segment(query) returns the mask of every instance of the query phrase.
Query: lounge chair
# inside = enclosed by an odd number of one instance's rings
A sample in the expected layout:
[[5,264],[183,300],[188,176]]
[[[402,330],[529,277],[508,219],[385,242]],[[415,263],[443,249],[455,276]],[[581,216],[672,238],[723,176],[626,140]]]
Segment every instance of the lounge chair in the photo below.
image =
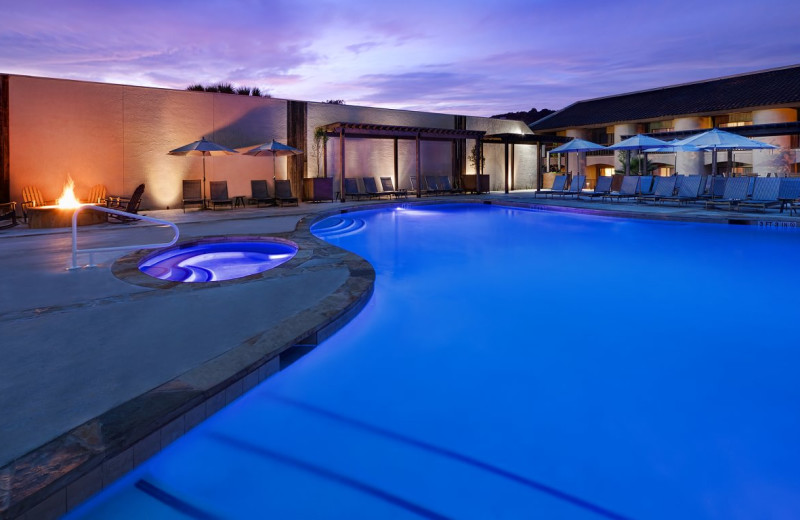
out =
[[667,177],[656,177],[653,186],[652,193],[640,195],[637,199],[639,203],[650,201],[657,202],[659,199],[673,196],[677,179],[676,175]]
[[276,180],[275,183],[276,201],[282,206],[287,204],[292,205],[299,205],[298,198],[293,195],[290,180]]
[[[411,188],[412,192],[417,192],[417,178],[413,175],[410,179]],[[421,188],[419,192],[423,195],[428,194],[435,194],[433,193],[435,192],[425,188]],[[432,181],[434,186],[435,186],[435,181]],[[430,185],[426,183],[429,187]]]
[[182,208],[184,213],[187,205],[198,205],[205,208],[205,205],[202,193],[202,180],[183,180]]
[[384,195],[389,195],[381,191],[378,191],[376,182],[374,177],[363,177],[362,180],[363,181],[366,193],[370,197],[375,198],[379,198]]
[[606,198],[620,200],[624,198],[636,198],[639,194],[638,189],[639,191],[640,176],[632,175],[625,175],[623,178],[619,191],[607,193],[602,197],[604,201]]
[[8,221],[9,223],[4,224],[0,226],[0,228],[12,227],[17,225],[16,214],[16,202],[12,201],[7,203],[0,203],[0,222]]
[[210,196],[209,203],[214,211],[218,205],[225,206],[229,206],[233,210],[233,199],[228,196],[227,181],[210,181],[209,185],[210,189]]
[[269,195],[268,185],[266,180],[251,180],[251,197],[247,199],[249,204],[256,204],[258,208],[262,203],[268,205],[275,205],[276,202],[275,198]]
[[391,177],[380,177],[383,193],[388,194],[396,198],[402,197],[407,198],[408,194],[407,189],[395,190],[394,187],[393,182]]
[[781,214],[787,206],[793,216],[799,207],[800,209],[800,178],[782,178],[779,193],[780,210]]
[[345,198],[349,197],[358,200],[365,197],[371,196],[361,190],[359,185],[357,179],[353,178],[345,178]]
[[427,175],[424,177],[426,188],[423,192],[429,194],[433,195],[437,195],[441,193],[441,191],[439,187],[435,176]]
[[780,188],[782,179],[775,177],[756,177],[755,183],[751,197],[742,201],[737,204],[737,209],[744,208],[749,208],[765,210],[769,207],[779,206],[780,202],[779,198],[780,194]]
[[590,200],[596,197],[604,197],[610,193],[611,189],[612,177],[608,176],[600,176],[597,180],[594,190],[590,192],[583,192],[579,193],[578,198],[584,197],[588,197]]
[[713,208],[725,205],[730,210],[737,204],[747,198],[747,193],[750,183],[750,179],[746,177],[734,177],[726,179],[724,192],[722,198],[714,199],[706,201],[706,209]]
[[699,195],[701,199],[708,200],[719,199],[723,197],[727,178],[718,174],[717,176],[708,176],[706,182],[706,188],[703,194]]
[[441,193],[456,194],[463,193],[463,189],[455,188],[453,187],[449,176],[439,176],[437,180],[437,186]]
[[56,203],[53,201],[45,201],[38,187],[32,186],[27,186],[22,189],[22,195],[23,201],[21,205],[23,213],[23,220],[27,223],[27,208],[39,207]]
[[[668,201],[676,201],[681,204],[700,200],[701,189],[705,186],[705,176],[699,175],[690,175],[688,176],[676,176],[680,181],[676,194],[671,196],[658,197],[657,202]],[[675,181],[677,185],[678,180]]]
[[534,198],[540,193],[544,195],[545,197],[550,194],[556,192],[560,192],[564,191],[566,187],[567,177],[566,175],[559,174],[554,177],[553,184],[550,189],[543,189],[537,190],[534,194]]
[[550,193],[551,197],[556,195],[561,196],[577,196],[582,193],[583,188],[585,185],[585,175],[579,175],[572,176],[568,189],[558,192],[554,192],[556,191]]
[[85,201],[86,203],[95,204],[105,204],[105,200],[107,195],[107,190],[105,186],[101,184],[97,184],[91,188],[86,200]]
[[[106,197],[106,207],[118,210],[131,214],[137,214],[145,188],[145,184],[140,184],[134,191],[131,197],[113,196]],[[108,214],[108,218],[111,223],[115,221],[125,223],[136,220],[136,219],[122,215]]]

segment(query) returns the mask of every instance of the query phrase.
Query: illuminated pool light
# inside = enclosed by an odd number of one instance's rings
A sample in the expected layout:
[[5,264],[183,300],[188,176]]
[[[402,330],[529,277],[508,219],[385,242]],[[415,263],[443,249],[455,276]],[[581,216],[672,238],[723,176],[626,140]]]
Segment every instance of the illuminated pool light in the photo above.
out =
[[267,239],[256,239],[248,238],[209,239],[187,243],[157,252],[144,258],[139,264],[139,269],[146,274],[158,279],[191,283],[218,281],[235,279],[259,273],[273,268],[284,263],[293,257],[297,251],[297,245],[290,241],[273,238]]

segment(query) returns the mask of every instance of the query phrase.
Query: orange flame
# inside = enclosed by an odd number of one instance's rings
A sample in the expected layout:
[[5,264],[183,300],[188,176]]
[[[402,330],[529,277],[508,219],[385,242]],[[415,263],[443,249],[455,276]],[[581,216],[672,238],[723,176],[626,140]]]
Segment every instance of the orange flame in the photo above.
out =
[[57,201],[57,205],[62,208],[76,208],[82,205],[81,204],[76,197],[74,191],[74,183],[71,178],[68,177],[67,183],[65,185],[61,197]]

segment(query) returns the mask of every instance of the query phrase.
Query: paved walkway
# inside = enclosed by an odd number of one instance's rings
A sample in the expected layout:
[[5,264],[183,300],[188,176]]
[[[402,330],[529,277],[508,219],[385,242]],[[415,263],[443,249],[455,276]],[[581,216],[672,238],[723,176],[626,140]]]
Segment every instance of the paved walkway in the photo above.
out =
[[[69,271],[71,236],[68,230],[30,230],[24,225],[0,231],[0,263],[4,279],[0,300],[0,415],[0,517],[10,517],[36,506],[41,511],[61,512],[106,485],[278,368],[275,356],[306,337],[329,334],[365,302],[371,292],[373,272],[364,261],[313,238],[303,217],[373,203],[364,203],[302,204],[296,208],[253,208],[218,211],[143,211],[146,215],[178,223],[182,239],[219,235],[276,235],[292,239],[301,246],[297,257],[279,268],[245,280],[205,284],[174,284],[150,279],[136,270],[136,254],[109,267],[127,253],[108,253],[96,256],[97,268]],[[766,214],[710,211],[701,208],[535,198],[532,191],[464,197],[408,199],[408,203],[471,200],[624,216],[793,227],[800,225],[800,218],[770,210]],[[139,223],[132,225],[105,224],[80,229],[80,247],[169,241],[169,229]]]

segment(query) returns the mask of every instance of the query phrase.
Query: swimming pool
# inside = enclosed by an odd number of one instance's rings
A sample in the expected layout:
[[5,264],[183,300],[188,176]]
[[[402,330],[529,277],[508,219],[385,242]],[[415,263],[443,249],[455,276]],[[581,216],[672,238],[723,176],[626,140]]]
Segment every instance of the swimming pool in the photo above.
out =
[[800,431],[797,324],[798,305],[794,287],[800,235],[792,230],[763,230],[751,227],[610,219],[485,206],[451,205],[394,208],[345,214],[314,226],[314,233],[371,261],[377,272],[374,297],[357,317],[308,356],[269,379],[73,513],[75,517],[158,517],[395,518],[413,517],[488,518],[794,518],[800,510]]

